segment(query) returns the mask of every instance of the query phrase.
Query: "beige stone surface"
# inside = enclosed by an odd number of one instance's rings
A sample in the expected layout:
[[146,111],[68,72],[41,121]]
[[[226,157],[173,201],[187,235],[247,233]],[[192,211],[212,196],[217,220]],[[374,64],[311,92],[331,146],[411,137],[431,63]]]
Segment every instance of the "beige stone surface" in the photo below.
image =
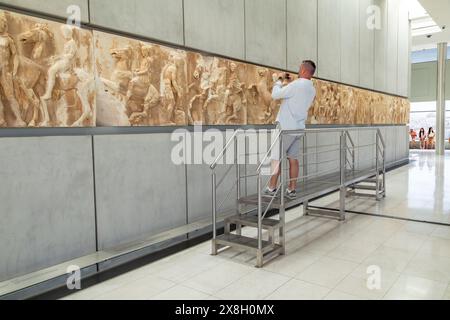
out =
[[58,127],[81,126],[95,126],[95,107],[96,101],[92,43],[92,33],[78,28],[54,22],[0,10],[0,126],[7,127]]
[[[253,125],[274,123],[280,107],[280,101],[272,101],[271,93],[274,80],[281,71],[254,65],[136,40],[102,32],[79,29],[55,22],[43,20],[0,10],[0,127],[40,126],[45,127],[92,126],[181,126],[198,124],[211,125]],[[308,124],[408,124],[410,104],[407,99],[370,91],[319,79],[313,79],[318,94],[309,112]],[[296,79],[297,75],[291,74],[292,79]]]

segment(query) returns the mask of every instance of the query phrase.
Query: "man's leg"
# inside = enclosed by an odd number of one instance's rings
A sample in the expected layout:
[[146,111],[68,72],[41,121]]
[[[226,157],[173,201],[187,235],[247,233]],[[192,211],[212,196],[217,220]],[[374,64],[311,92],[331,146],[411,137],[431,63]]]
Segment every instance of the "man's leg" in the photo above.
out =
[[290,177],[289,190],[292,191],[296,190],[297,182],[299,175],[299,162],[297,159],[289,158],[290,170]]
[[272,176],[270,180],[269,187],[272,190],[276,189],[278,184],[278,179],[280,175],[280,161],[274,160],[272,160]]

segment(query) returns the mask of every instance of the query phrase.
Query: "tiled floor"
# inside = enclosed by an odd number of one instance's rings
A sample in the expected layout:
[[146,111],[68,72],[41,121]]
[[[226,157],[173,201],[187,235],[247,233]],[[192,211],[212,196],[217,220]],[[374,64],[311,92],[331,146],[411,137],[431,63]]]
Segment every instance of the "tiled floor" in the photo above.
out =
[[[348,214],[346,223],[311,217],[298,218],[303,210],[299,207],[288,212],[287,239],[287,255],[276,259],[261,269],[254,268],[255,258],[247,252],[230,249],[217,256],[209,256],[211,243],[207,242],[66,297],[66,299],[272,299],[331,299],[335,300],[358,299],[450,299],[450,227],[432,224],[391,219],[362,215]],[[388,174],[388,197],[380,203],[366,199],[354,206],[360,211],[366,208],[381,213],[397,214],[403,216],[426,217],[448,222],[450,213],[450,197],[445,198],[443,193],[450,192],[449,171],[433,167],[434,158],[432,154],[414,154],[416,162]],[[445,168],[450,159],[438,160]],[[252,229],[244,229],[244,233],[252,234]]]
[[[387,190],[388,200],[380,202],[370,202],[363,198],[352,198],[347,201],[346,205],[347,209],[352,211],[395,216],[420,220],[444,223],[450,224],[450,153],[447,151],[446,157],[436,157],[434,151],[411,151],[410,157],[412,162],[408,165],[387,173]],[[311,205],[324,206],[338,209],[339,205],[338,199],[336,194],[317,200]],[[447,230],[446,237],[450,237]]]

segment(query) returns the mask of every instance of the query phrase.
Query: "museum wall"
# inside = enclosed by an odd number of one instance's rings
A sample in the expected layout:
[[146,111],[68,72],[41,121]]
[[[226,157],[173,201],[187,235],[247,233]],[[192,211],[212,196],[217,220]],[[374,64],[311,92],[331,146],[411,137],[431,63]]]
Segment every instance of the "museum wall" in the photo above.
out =
[[[272,101],[271,89],[281,70],[264,67],[123,37],[103,32],[77,28],[68,25],[0,10],[0,21],[5,32],[3,37],[7,42],[8,53],[3,60],[1,85],[3,93],[0,103],[0,127],[61,127],[128,126],[182,126],[198,124],[211,125],[253,125],[274,124],[281,101]],[[372,91],[325,80],[313,79],[318,94],[313,107],[310,111],[307,123],[319,125],[341,124],[354,125],[407,124],[409,120],[409,101],[405,98]],[[358,71],[348,75],[349,79],[358,78]],[[267,51],[271,48],[259,48],[256,52]],[[322,60],[325,66],[333,61]],[[336,79],[331,72],[327,77]]]
[[[5,223],[0,225],[0,258],[0,281],[32,272],[100,250],[107,250],[209,217],[211,213],[210,174],[208,166],[174,166],[167,158],[172,127],[203,123],[224,130],[225,126],[260,125],[272,123],[279,105],[269,99],[274,74],[281,69],[295,72],[299,61],[309,58],[340,66],[334,71],[320,65],[316,82],[317,98],[308,118],[309,126],[378,126],[387,141],[388,166],[406,163],[408,156],[408,140],[407,129],[409,104],[404,86],[408,80],[400,75],[409,69],[401,55],[387,44],[388,32],[364,28],[367,19],[366,6],[378,0],[358,1],[359,7],[346,16],[342,6],[338,21],[326,21],[322,0],[256,0],[113,0],[69,1],[80,6],[82,20],[87,29],[68,28],[61,23],[67,16],[68,1],[52,0],[40,1],[0,0],[4,3],[59,17],[56,21],[7,12],[8,36],[1,36],[8,49],[4,53],[0,91],[2,112],[0,176],[3,182],[0,192],[0,212]],[[396,70],[397,90],[403,86],[404,91],[388,90],[386,71],[389,59],[398,59]],[[339,39],[344,40],[346,31],[353,30],[345,45],[332,47],[324,40],[327,30],[339,29]],[[363,144],[373,143],[362,130],[352,137]],[[308,143],[327,144],[337,137],[323,135]],[[251,28],[262,20],[263,28]],[[395,19],[391,19],[390,29],[395,30]],[[172,187],[177,197],[168,198]],[[369,154],[360,154],[362,160],[371,158]],[[265,11],[262,1],[271,5]],[[12,58],[14,46],[18,59]]]
[[[436,101],[437,87],[437,61],[430,62],[416,63],[412,65],[411,87],[412,89],[411,102],[425,102]],[[446,95],[446,100],[450,100],[450,60],[447,60],[446,80],[445,83],[446,87],[445,91]]]
[[[188,47],[232,58],[296,72],[300,60],[311,59],[319,62],[318,77],[406,97],[408,93],[410,68],[408,55],[410,44],[408,15],[405,9],[406,0],[204,0],[79,0],[69,2],[80,6],[82,21],[88,24],[169,43]],[[0,0],[4,4],[67,18],[66,6],[68,1],[52,0],[41,1],[29,0]],[[381,24],[374,29],[366,26],[372,14],[380,14]],[[373,4],[382,10],[373,11]]]

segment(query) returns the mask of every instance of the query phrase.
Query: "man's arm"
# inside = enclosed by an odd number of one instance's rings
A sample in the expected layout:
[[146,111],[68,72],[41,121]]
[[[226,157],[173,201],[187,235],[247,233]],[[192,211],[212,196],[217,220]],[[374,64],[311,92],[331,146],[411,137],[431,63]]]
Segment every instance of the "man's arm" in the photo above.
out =
[[282,83],[279,79],[274,85],[272,93],[272,99],[277,100],[283,99],[287,99],[293,96],[293,83],[288,84],[287,86],[283,87]]

